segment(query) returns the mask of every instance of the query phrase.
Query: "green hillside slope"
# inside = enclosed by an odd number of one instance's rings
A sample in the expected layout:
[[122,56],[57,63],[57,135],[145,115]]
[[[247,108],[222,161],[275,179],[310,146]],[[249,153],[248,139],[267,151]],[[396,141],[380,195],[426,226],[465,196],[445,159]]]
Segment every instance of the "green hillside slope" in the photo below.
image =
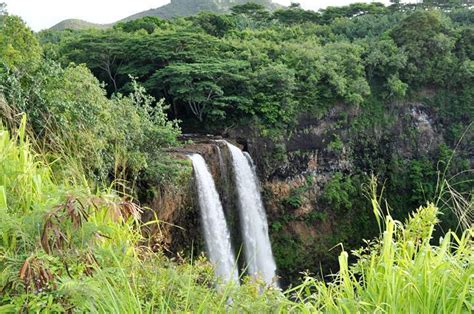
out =
[[50,28],[52,30],[66,30],[64,29],[80,30],[94,28],[99,29],[103,29],[108,28],[112,26],[112,24],[101,24],[91,23],[83,20],[77,19],[69,19],[62,21],[55,25]]
[[[232,6],[244,4],[251,1],[245,0],[173,0],[168,4],[160,7],[140,12],[125,18],[120,21],[129,21],[148,16],[156,16],[167,19],[183,16],[190,16],[203,11],[207,11],[217,13],[221,13],[228,12]],[[110,27],[114,24],[97,24],[77,19],[67,19],[51,27],[52,30],[57,30],[72,29],[76,30],[92,28],[104,29]],[[254,0],[253,2],[260,4],[271,10],[281,7],[280,5],[272,3],[272,0]]]

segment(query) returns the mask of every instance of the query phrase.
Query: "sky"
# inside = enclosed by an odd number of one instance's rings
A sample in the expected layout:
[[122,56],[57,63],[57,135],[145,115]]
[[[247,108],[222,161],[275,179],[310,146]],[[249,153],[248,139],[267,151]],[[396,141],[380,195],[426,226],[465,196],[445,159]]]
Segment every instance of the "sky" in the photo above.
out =
[[[21,16],[33,30],[37,31],[48,28],[65,19],[74,18],[102,24],[111,23],[133,14],[169,3],[169,0],[136,0],[132,1],[128,0],[0,0],[7,4],[7,11],[11,14]],[[275,0],[273,1],[287,6],[292,2],[298,2],[306,9],[316,10],[325,7],[329,5],[333,6],[344,5],[354,2],[362,2],[363,0],[357,1],[351,0]],[[377,2],[389,2],[380,0]],[[364,0],[370,2],[371,0]]]

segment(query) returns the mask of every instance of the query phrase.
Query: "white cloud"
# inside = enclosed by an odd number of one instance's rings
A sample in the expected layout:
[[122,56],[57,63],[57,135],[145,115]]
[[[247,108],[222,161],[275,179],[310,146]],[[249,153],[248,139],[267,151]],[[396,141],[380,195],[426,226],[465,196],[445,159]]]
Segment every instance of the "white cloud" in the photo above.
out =
[[[161,6],[169,2],[169,0],[137,0],[133,1],[127,0],[0,0],[7,3],[7,10],[12,14],[19,15],[36,31],[47,28],[65,19],[73,18],[82,19],[90,22],[99,23],[111,23],[135,13],[145,10]],[[315,0],[274,0],[274,1],[288,6],[292,2],[299,2],[304,8],[316,10],[331,5],[331,6],[344,5],[358,1],[350,0],[323,0],[319,1]]]

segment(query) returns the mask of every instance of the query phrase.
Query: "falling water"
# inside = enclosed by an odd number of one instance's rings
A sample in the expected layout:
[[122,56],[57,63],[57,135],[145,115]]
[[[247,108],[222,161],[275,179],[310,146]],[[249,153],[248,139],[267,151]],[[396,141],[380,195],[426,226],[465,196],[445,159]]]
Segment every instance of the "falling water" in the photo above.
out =
[[233,281],[238,283],[239,279],[238,272],[236,268],[236,263],[231,244],[230,236],[223,210],[213,178],[202,156],[194,153],[190,158],[193,164],[195,176],[197,184],[199,202],[204,231],[206,245],[210,261],[214,265],[215,269],[216,277],[220,278],[225,282]]
[[255,276],[259,276],[268,284],[272,284],[277,286],[275,274],[276,266],[273,256],[268,231],[268,225],[265,211],[261,197],[258,179],[253,168],[253,162],[249,154],[245,155],[240,149],[228,143],[227,144],[232,156],[239,202],[240,216],[244,246],[244,250],[249,274]]

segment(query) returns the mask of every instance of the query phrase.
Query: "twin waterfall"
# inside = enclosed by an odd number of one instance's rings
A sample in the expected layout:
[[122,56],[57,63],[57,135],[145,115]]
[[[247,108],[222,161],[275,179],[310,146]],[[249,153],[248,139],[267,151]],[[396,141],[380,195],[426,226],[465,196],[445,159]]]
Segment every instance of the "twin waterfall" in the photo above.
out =
[[[260,188],[251,157],[235,146],[225,142],[231,156],[239,215],[241,234],[244,249],[245,261],[244,270],[253,277],[262,279],[268,285],[278,286],[276,279],[276,266],[273,256],[268,231],[267,219],[260,192]],[[190,156],[193,163],[205,240],[209,258],[215,268],[216,276],[225,282],[233,281],[239,283],[238,266],[231,243],[231,239],[223,208],[212,176],[202,156],[194,154]],[[222,156],[219,156],[220,161],[222,165]]]

